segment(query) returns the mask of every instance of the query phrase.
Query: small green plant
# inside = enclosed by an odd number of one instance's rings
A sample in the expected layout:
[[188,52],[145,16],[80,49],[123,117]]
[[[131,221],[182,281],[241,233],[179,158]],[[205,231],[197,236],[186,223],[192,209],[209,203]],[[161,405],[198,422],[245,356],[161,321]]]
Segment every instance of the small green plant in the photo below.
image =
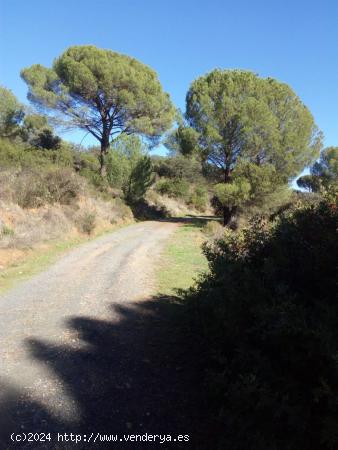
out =
[[79,230],[89,235],[94,231],[96,224],[96,213],[87,211],[80,217],[78,223]]
[[6,225],[3,225],[1,231],[1,236],[9,236],[9,237],[14,235],[15,234],[14,230],[10,227]]

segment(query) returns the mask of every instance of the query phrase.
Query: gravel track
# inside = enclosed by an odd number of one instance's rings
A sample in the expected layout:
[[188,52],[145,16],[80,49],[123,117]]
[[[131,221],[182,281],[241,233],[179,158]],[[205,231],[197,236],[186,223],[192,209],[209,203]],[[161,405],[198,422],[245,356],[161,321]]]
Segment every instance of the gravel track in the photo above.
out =
[[[144,222],[124,228],[72,250],[47,270],[24,282],[0,297],[0,448],[46,448],[50,449],[69,448],[97,448],[82,444],[72,445],[56,443],[22,445],[9,443],[9,433],[22,431],[45,432],[78,431],[85,433],[93,431],[130,433],[143,432],[176,432],[187,433],[192,414],[187,414],[191,400],[188,387],[191,383],[192,369],[185,365],[187,349],[177,344],[177,338],[164,309],[166,304],[150,297],[154,294],[153,275],[163,243],[176,228],[178,224],[162,222]],[[179,448],[174,446],[133,444],[130,448]],[[101,444],[100,448],[113,448],[111,445]],[[129,448],[122,444],[114,448]]]

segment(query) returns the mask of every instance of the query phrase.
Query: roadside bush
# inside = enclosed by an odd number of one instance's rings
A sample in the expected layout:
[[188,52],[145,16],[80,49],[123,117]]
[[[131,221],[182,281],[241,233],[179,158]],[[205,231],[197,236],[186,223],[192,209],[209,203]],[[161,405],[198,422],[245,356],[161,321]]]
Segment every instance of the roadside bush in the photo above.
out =
[[210,239],[219,239],[224,236],[223,235],[225,230],[221,223],[217,221],[213,220],[208,220],[210,221],[207,221],[203,228],[203,233]]
[[207,189],[203,186],[194,186],[192,192],[190,196],[189,202],[193,207],[199,211],[205,211],[206,208],[208,203],[208,196]]
[[39,172],[29,170],[18,172],[14,184],[14,200],[23,208],[35,208],[43,206],[45,204],[52,204],[57,202],[63,204],[70,204],[78,196],[82,189],[80,181],[70,169],[58,169]]
[[78,227],[80,231],[89,235],[94,231],[96,224],[96,214],[93,212],[87,211],[81,215],[78,220]]
[[187,181],[175,178],[171,179],[161,178],[156,184],[155,189],[159,194],[164,195],[175,198],[180,198],[188,202],[189,200],[189,184]]
[[14,185],[14,196],[13,200],[20,206],[23,208],[37,208],[42,206],[45,204],[51,203],[51,196],[44,178],[43,174],[31,171],[24,171],[18,173]]
[[337,196],[315,205],[305,205],[281,215],[273,224],[262,218],[257,219],[248,227],[236,233],[226,229],[223,238],[205,247],[205,253],[209,261],[210,271],[199,283],[196,289],[188,291],[185,297],[192,309],[191,316],[195,318],[194,326],[202,332],[208,359],[208,375],[211,397],[211,405],[215,413],[216,429],[223,432],[212,448],[239,450],[325,450],[338,448],[338,311],[337,296],[338,213]]
[[43,177],[47,187],[49,194],[50,203],[70,204],[74,199],[76,199],[83,189],[83,185],[82,185],[80,180],[71,169],[65,169],[52,170],[47,173]]

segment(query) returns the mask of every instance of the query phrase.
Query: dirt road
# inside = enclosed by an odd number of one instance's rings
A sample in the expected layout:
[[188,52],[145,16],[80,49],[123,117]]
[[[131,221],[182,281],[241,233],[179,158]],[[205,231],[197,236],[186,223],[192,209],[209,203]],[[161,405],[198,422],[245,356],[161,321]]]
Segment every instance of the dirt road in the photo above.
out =
[[[113,448],[111,444],[103,443],[89,444],[83,441],[77,444],[56,441],[56,433],[77,432],[87,436],[91,433],[170,433],[189,434],[193,419],[191,403],[194,395],[190,388],[194,371],[188,363],[188,349],[181,345],[177,333],[172,328],[166,302],[151,297],[154,293],[153,274],[163,244],[178,224],[159,222],[146,222],[127,227],[84,245],[70,252],[46,271],[23,283],[0,298],[0,378],[1,382],[0,403],[0,448],[46,448],[50,449],[69,448]],[[11,432],[51,433],[51,442],[11,443],[9,436]],[[181,448],[181,444],[121,443],[116,448]]]

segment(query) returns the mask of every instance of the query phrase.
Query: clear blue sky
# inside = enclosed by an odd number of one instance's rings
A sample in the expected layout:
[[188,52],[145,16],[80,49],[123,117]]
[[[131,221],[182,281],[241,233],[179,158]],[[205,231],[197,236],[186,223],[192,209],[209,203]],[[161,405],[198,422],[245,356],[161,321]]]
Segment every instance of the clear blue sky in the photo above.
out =
[[130,55],[153,67],[157,72],[164,87],[178,107],[184,109],[185,95],[191,81],[200,75],[216,67],[250,69],[262,76],[271,76],[290,84],[314,114],[317,123],[324,133],[326,145],[338,145],[338,0],[234,0],[202,0],[108,0],[104,1],[72,0],[21,0],[0,0],[0,83],[12,90],[21,101],[26,101],[26,87],[19,75],[20,69],[37,62],[50,67],[54,58],[71,45],[92,44]]

